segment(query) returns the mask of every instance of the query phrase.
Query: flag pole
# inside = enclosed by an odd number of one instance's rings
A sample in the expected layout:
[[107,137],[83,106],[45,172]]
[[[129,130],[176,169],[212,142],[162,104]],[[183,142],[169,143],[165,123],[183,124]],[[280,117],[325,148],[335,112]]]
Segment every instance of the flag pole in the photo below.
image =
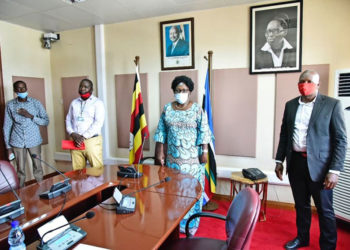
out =
[[[213,96],[212,79],[212,59],[213,51],[211,50],[208,51],[208,56],[204,56],[204,59],[208,61],[208,76],[210,95],[210,99],[213,100]],[[211,199],[203,206],[203,210],[212,211],[214,211],[218,209],[218,204]],[[211,103],[211,108],[213,111],[213,103]]]
[[[210,96],[211,100],[213,100],[213,96],[212,79],[212,61],[213,51],[209,50],[211,51],[208,51],[208,66],[209,82]],[[213,110],[213,103],[211,105]]]

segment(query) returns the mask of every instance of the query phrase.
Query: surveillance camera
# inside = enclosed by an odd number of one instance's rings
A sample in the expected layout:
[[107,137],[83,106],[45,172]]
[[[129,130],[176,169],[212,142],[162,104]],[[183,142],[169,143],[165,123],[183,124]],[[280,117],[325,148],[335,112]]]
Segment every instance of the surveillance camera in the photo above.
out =
[[43,39],[43,47],[47,49],[51,49],[51,43],[50,39],[44,38]]
[[59,34],[51,33],[44,33],[43,37],[44,39],[48,39],[52,41],[56,41],[60,39],[60,35]]
[[44,33],[43,36],[43,47],[47,49],[50,49],[51,47],[51,42],[54,42],[60,39],[60,35],[59,34],[51,33]]

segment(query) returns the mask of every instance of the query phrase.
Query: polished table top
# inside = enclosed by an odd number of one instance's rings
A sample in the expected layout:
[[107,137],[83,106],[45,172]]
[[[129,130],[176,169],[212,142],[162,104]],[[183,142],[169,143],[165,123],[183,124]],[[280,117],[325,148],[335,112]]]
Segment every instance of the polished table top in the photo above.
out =
[[[135,165],[144,175],[138,179],[117,177],[118,166],[114,165],[98,169],[87,168],[83,170],[65,173],[71,180],[72,190],[67,193],[65,206],[62,213],[70,220],[83,214],[90,209],[96,213],[94,218],[77,222],[76,224],[89,234],[83,239],[82,243],[103,247],[117,249],[151,249],[159,247],[164,240],[175,230],[183,217],[199,198],[201,194],[201,187],[198,181],[189,175],[173,169],[151,165]],[[39,194],[50,189],[51,185],[62,180],[62,176],[56,176],[38,183],[33,184],[19,190],[18,193],[25,208],[25,214],[15,219],[20,221],[24,231],[27,245],[39,239],[35,229],[53,218],[59,213],[64,201],[64,194],[51,200],[40,199]],[[106,203],[113,202],[110,198],[116,186],[121,185],[122,193],[126,194],[161,181],[170,176],[169,181],[134,194],[136,198],[136,209],[135,213],[124,215],[115,214],[115,210],[107,210],[98,205],[102,202]],[[8,234],[10,229],[10,223],[0,224],[0,250],[6,248]],[[1,205],[16,199],[11,192],[0,196]],[[103,206],[112,208],[114,206]]]

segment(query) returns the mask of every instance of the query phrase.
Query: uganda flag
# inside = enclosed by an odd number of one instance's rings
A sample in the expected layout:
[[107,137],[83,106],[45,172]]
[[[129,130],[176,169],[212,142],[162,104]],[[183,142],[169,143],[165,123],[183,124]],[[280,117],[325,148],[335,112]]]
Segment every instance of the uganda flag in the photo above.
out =
[[138,66],[136,66],[136,72],[133,92],[132,99],[131,118],[130,127],[129,152],[129,164],[138,164],[142,156],[142,146],[145,139],[149,137],[149,133],[145,115],[143,105],[143,101],[141,93],[141,87],[139,74],[138,70]]
[[205,166],[205,188],[204,192],[203,207],[211,198],[213,193],[216,193],[216,170],[215,149],[215,145],[213,125],[212,116],[212,112],[210,96],[209,77],[209,72],[207,72],[205,84],[205,90],[203,98],[203,102],[202,107],[204,112],[207,116],[208,120],[208,124],[210,129],[212,138],[208,146],[208,160]]

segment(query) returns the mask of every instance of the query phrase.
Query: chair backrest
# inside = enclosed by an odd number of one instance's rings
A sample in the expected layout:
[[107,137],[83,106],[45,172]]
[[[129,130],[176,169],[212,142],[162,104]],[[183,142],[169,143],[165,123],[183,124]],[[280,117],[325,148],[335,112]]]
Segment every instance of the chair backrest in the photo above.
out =
[[151,156],[152,157],[142,157],[140,161],[140,165],[141,164],[145,163],[143,162],[150,159],[153,160],[153,164],[155,164],[155,157]]
[[[8,161],[0,160],[0,167],[2,171],[6,177],[11,186],[15,189],[17,189],[19,186],[19,180],[16,172],[13,166]],[[7,193],[5,192],[11,191],[11,189],[6,181],[4,177],[0,171],[0,194]]]
[[251,238],[260,212],[260,200],[259,196],[255,190],[249,187],[240,191],[231,204],[227,214],[226,221],[227,247],[231,250],[235,249],[244,250],[248,250],[250,247]]

